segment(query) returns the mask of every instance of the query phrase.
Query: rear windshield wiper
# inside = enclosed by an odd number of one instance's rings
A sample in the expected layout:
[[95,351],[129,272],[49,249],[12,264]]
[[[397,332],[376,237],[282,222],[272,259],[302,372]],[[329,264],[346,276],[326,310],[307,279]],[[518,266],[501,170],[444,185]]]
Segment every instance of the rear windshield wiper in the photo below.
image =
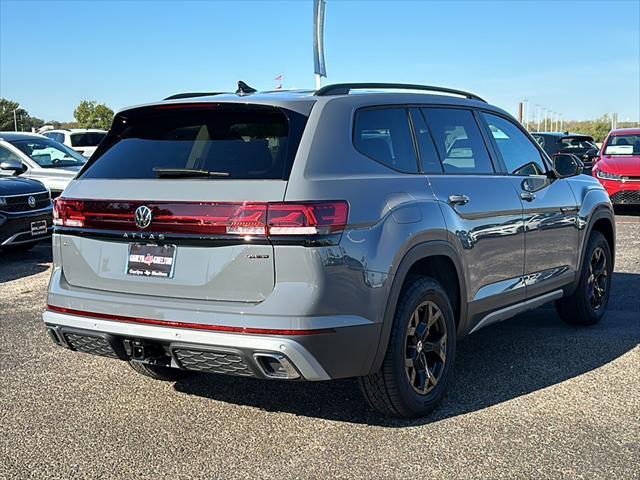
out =
[[197,169],[177,168],[154,168],[153,171],[157,177],[164,178],[182,178],[205,177],[226,177],[230,175],[228,172],[220,172]]

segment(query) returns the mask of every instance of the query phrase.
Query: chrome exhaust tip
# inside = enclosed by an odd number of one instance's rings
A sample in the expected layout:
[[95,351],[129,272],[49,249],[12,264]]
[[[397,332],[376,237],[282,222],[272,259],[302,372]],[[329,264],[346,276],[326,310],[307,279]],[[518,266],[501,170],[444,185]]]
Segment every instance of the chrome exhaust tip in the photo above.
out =
[[253,356],[256,363],[264,375],[269,378],[280,379],[288,379],[288,380],[300,378],[300,375],[291,362],[284,356],[280,354],[270,353],[263,353],[254,353]]

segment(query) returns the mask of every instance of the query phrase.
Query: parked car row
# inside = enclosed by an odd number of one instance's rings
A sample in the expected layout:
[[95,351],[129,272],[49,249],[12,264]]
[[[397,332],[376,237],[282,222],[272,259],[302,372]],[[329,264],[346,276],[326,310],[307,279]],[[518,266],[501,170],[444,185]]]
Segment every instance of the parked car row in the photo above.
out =
[[88,159],[93,154],[97,147],[107,134],[107,131],[98,129],[49,129],[39,132],[43,135],[57,142],[65,145],[73,149]]
[[591,175],[597,178],[607,191],[613,204],[618,205],[636,205],[640,207],[640,129],[619,129],[611,131],[599,150],[592,136],[563,132],[534,132],[532,135],[549,156],[562,153],[574,154],[581,160],[584,166],[583,173]]
[[532,135],[549,156],[552,156],[559,153],[576,155],[583,163],[585,173],[590,173],[594,162],[598,156],[599,150],[592,136],[585,135],[566,132],[562,133],[558,132],[533,132]]

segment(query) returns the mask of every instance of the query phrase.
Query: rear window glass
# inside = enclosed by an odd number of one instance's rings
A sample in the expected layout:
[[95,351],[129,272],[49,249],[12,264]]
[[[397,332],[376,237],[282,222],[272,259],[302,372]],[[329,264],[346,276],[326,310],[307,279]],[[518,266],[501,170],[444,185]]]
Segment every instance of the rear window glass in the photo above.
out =
[[174,170],[188,178],[190,172],[211,172],[211,178],[224,179],[284,179],[288,177],[306,118],[299,114],[271,107],[223,106],[218,104],[207,107],[185,108],[156,107],[138,112],[126,112],[125,122],[115,120],[114,128],[105,141],[105,149],[92,159],[81,178],[112,178],[131,179],[165,177],[167,172]]
[[564,150],[585,150],[597,148],[597,147],[592,139],[584,137],[566,137],[561,139],[561,148]]
[[398,171],[408,173],[418,173],[417,159],[407,114],[405,108],[376,108],[359,110],[356,114],[355,121],[354,146],[360,152],[378,162]]
[[70,134],[71,142],[72,147],[91,147],[98,146],[106,134],[99,132],[88,132],[84,133]]

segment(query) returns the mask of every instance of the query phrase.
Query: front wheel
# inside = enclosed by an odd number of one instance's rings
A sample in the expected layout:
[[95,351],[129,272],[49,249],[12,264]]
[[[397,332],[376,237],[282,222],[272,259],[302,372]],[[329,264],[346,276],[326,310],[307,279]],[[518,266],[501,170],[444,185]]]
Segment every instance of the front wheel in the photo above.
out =
[[578,284],[572,295],[561,299],[556,302],[556,309],[559,315],[565,322],[576,325],[592,325],[601,320],[609,300],[612,272],[612,260],[611,249],[605,237],[599,231],[594,231],[590,236],[580,273]]
[[439,283],[432,278],[420,278],[404,288],[395,315],[388,347],[381,369],[373,374],[359,379],[360,386],[365,398],[372,407],[385,415],[409,418],[423,416],[434,410],[439,404],[444,396],[455,356],[456,338],[455,322],[449,298]]

